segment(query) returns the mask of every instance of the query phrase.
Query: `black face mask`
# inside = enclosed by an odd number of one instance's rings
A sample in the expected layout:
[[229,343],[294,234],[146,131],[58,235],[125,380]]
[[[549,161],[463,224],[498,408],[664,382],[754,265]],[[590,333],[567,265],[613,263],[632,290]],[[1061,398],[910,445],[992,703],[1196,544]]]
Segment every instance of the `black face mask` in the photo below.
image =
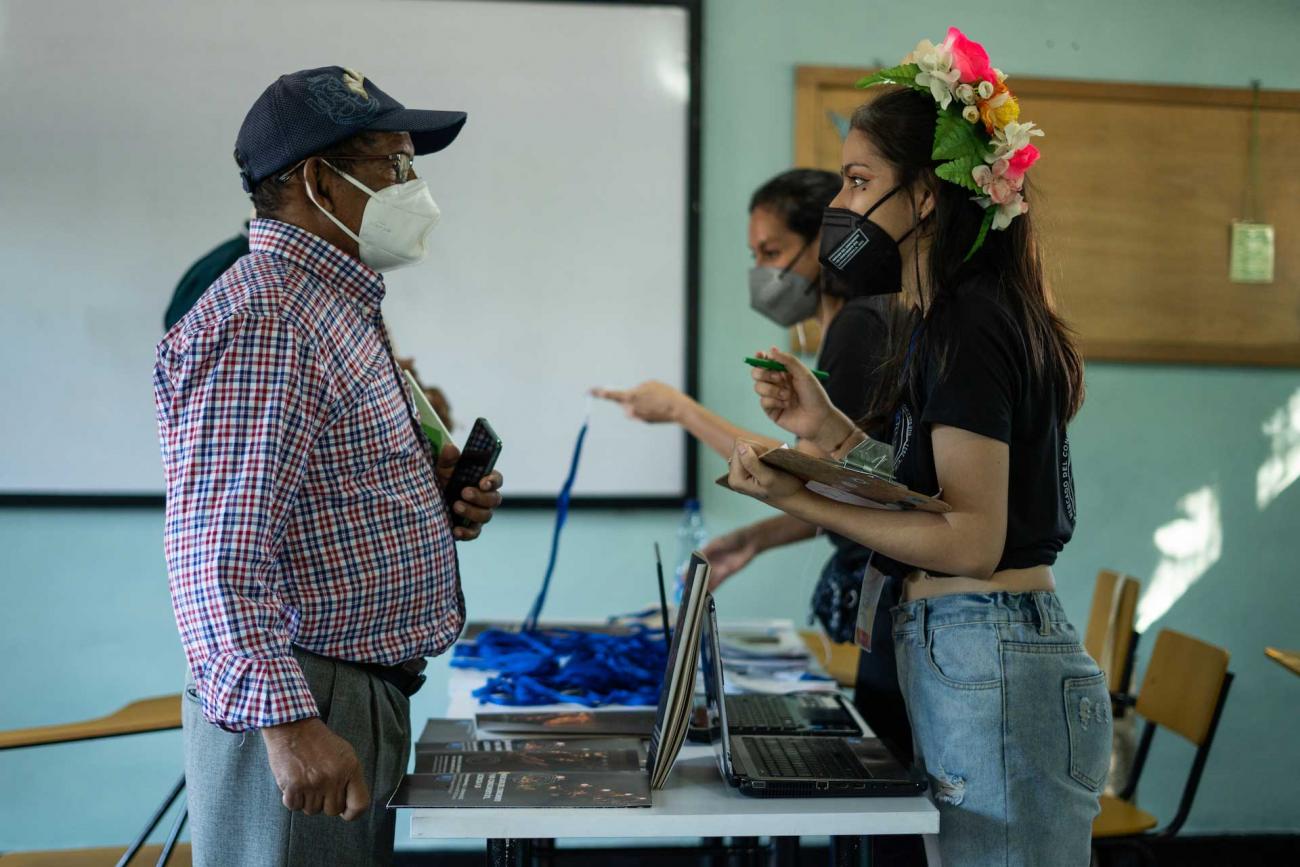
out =
[[818,260],[840,288],[851,298],[897,293],[901,291],[902,264],[898,246],[915,228],[909,229],[897,242],[881,227],[867,218],[902,188],[895,187],[872,206],[863,216],[848,209],[829,207],[824,210]]

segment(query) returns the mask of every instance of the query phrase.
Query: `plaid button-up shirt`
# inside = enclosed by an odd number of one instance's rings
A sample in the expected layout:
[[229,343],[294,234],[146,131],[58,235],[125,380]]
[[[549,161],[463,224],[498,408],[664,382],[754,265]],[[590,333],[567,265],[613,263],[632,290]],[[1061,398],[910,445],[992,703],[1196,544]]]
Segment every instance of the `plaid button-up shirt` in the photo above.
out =
[[462,629],[464,613],[453,538],[425,439],[416,435],[413,401],[395,369],[379,315],[385,286],[379,274],[316,236],[288,224],[258,219],[251,224],[250,251],[216,282],[158,346],[154,386],[167,493],[165,547],[173,605],[184,650],[208,720],[230,732],[270,726],[318,715],[317,708],[290,645],[336,659],[389,664],[445,651]]

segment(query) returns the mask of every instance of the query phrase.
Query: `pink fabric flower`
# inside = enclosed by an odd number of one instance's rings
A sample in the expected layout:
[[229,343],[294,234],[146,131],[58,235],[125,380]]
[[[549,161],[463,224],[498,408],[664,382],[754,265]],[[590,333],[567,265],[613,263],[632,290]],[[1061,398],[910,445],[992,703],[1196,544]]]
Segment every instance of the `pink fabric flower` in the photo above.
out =
[[1013,176],[1009,173],[1010,164],[1008,160],[998,159],[990,166],[984,165],[975,167],[972,173],[973,179],[981,188],[985,196],[997,205],[1006,205],[1017,199],[1023,187],[1023,175]]
[[1040,153],[1034,145],[1030,144],[1012,153],[1007,166],[1003,173],[1006,177],[1014,179],[1022,178],[1025,172],[1038,160]]
[[951,26],[943,46],[952,53],[953,67],[960,72],[960,81],[969,83],[983,80],[996,84],[997,80],[996,75],[990,64],[989,57],[983,46],[967,38],[961,31]]
[[996,204],[1001,205],[1010,202],[1017,192],[1014,188],[1010,180],[1004,177],[1000,177],[993,180],[986,191],[990,199]]

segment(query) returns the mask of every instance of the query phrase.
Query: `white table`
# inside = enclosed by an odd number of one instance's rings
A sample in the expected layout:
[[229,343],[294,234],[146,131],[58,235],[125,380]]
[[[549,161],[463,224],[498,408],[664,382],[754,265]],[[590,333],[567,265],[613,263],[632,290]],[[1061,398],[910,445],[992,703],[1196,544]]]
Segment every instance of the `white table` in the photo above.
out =
[[[682,749],[665,788],[653,793],[653,807],[596,809],[590,808],[410,809],[410,837],[417,839],[487,839],[490,864],[509,865],[522,841],[573,838],[772,837],[830,836],[839,861],[854,863],[859,836],[911,834],[924,835],[929,865],[939,865],[936,841],[940,816],[928,796],[800,799],[784,798],[761,799],[744,796],[723,782],[712,748],[688,743]],[[451,680],[448,718],[471,718],[484,707],[470,693],[487,679],[482,673],[456,669]],[[554,705],[526,710],[573,710],[576,705]]]

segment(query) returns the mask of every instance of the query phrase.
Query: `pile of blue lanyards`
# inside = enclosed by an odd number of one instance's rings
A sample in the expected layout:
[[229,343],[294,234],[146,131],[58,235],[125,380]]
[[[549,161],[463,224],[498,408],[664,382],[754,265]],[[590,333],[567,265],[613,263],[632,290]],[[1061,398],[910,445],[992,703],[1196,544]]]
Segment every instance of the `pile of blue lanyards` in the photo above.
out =
[[638,626],[628,633],[619,635],[563,629],[521,632],[490,630],[481,633],[473,644],[457,645],[452,666],[488,670],[498,672],[473,694],[483,702],[514,706],[575,703],[590,707],[611,704],[646,706],[656,704],[667,659],[666,647],[661,631]]
[[472,643],[462,642],[455,647],[451,666],[498,672],[473,694],[482,702],[512,706],[575,703],[594,708],[603,704],[656,705],[667,660],[667,644],[663,632],[638,625],[621,634],[556,629],[538,630],[538,622],[556,565],[561,532],[567,520],[570,499],[588,426],[584,420],[577,439],[568,474],[557,501],[557,513],[548,563],[541,588],[520,632],[485,630]]

